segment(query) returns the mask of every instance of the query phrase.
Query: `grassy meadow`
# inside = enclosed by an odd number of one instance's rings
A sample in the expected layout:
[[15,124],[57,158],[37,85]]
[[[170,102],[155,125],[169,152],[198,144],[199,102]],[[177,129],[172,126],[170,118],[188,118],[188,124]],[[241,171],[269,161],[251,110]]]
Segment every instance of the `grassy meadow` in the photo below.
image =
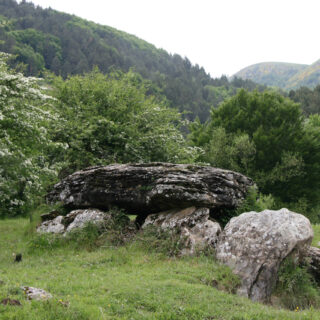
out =
[[[0,301],[5,298],[17,299],[22,303],[21,307],[0,305],[0,319],[34,320],[81,319],[161,319],[165,320],[182,319],[260,320],[267,319],[320,319],[320,312],[314,309],[291,311],[251,302],[233,294],[238,280],[228,269],[216,263],[213,257],[201,255],[194,257],[173,258],[159,252],[155,249],[149,251],[146,244],[135,242],[119,247],[113,247],[107,244],[99,247],[88,249],[85,244],[79,246],[68,244],[64,246],[60,245],[42,245],[41,239],[32,240],[35,235],[30,233],[29,220],[22,219],[0,220]],[[22,286],[31,286],[44,289],[52,294],[54,298],[49,301],[28,301],[20,288]],[[13,252],[24,255],[21,263],[13,263]],[[319,226],[315,226],[315,231],[320,232]],[[314,237],[319,240],[319,234]]]

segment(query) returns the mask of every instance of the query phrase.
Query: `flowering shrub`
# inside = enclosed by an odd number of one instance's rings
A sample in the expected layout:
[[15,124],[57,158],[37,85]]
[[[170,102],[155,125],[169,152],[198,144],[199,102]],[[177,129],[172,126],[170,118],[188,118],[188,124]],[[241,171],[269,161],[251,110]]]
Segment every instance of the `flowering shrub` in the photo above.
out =
[[52,98],[44,94],[42,89],[38,86],[38,79],[24,76],[9,69],[6,62],[9,57],[7,54],[0,53],[0,217],[8,216],[12,216],[25,213],[28,207],[32,206],[48,181],[57,175],[57,164],[53,164],[47,156],[47,151],[54,148],[61,148],[61,145],[54,144],[49,138],[48,133],[48,127],[51,121],[57,120],[52,113]]

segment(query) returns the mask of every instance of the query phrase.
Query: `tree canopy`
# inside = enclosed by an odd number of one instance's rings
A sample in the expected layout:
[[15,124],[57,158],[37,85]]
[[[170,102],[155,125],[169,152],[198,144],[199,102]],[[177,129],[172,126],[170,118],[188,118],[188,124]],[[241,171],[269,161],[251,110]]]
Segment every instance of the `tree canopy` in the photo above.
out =
[[130,162],[140,162],[161,161],[177,163],[193,162],[198,152],[197,148],[189,147],[179,129],[183,123],[180,115],[176,110],[167,107],[165,99],[161,99],[146,95],[147,88],[143,79],[139,75],[132,72],[127,73],[115,72],[105,76],[97,70],[82,76],[73,76],[64,81],[61,77],[54,80],[54,94],[57,100],[57,108],[65,122],[55,124],[54,133],[54,140],[64,144],[68,146],[63,159],[67,163],[68,171],[83,168],[89,165]]
[[319,140],[320,129],[317,115],[306,119],[302,114],[302,110],[298,104],[276,92],[271,91],[262,93],[241,90],[236,96],[226,100],[218,109],[211,109],[211,120],[202,126],[199,122],[192,125],[190,138],[194,145],[204,148],[206,152],[199,159],[212,165],[240,171],[252,177],[265,194],[271,193],[283,203],[304,202],[309,208],[319,202],[320,180],[319,160],[320,155]]

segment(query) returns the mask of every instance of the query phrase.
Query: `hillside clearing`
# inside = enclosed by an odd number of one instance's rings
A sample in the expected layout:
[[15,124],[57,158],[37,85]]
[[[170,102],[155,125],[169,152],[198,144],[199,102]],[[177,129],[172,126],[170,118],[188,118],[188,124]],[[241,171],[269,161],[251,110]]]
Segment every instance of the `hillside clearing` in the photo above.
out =
[[[149,319],[260,319],[319,319],[320,315],[318,311],[312,310],[297,312],[290,312],[286,310],[277,310],[219,290],[210,285],[218,282],[228,288],[228,274],[210,258],[205,257],[181,258],[168,258],[155,253],[146,253],[140,248],[134,245],[118,248],[102,248],[89,252],[85,250],[77,250],[70,248],[59,248],[47,251],[35,250],[31,253],[27,252],[25,230],[29,223],[28,219],[0,220],[0,245],[2,249],[0,253],[0,296],[1,300],[7,297],[21,301],[23,307],[4,306],[0,305],[0,319],[7,319]],[[27,301],[19,288],[24,285],[42,288],[53,294],[54,299],[49,302]],[[22,252],[23,259],[22,263],[14,263],[12,253]]]

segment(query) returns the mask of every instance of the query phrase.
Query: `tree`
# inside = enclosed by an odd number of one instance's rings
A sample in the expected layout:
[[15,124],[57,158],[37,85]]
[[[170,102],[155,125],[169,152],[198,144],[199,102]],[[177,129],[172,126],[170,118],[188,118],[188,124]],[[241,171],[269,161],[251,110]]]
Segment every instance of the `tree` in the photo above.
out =
[[146,95],[147,90],[144,80],[138,75],[132,72],[127,73],[115,72],[109,75],[104,75],[97,70],[83,76],[73,76],[64,81],[62,78],[56,78],[54,84],[56,88],[55,93],[57,100],[57,106],[64,121],[61,126],[58,122],[53,130],[55,141],[67,144],[68,148],[64,154],[63,161],[67,163],[64,174],[92,165],[105,164],[117,162],[146,162],[155,161],[178,162],[193,162],[199,149],[188,146],[178,127],[182,125],[181,116],[176,110],[167,108],[165,100]]
[[204,148],[206,152],[200,159],[213,164],[218,161],[226,169],[238,170],[252,177],[265,195],[271,193],[283,203],[295,203],[303,200],[310,207],[319,201],[319,197],[314,195],[320,191],[319,179],[320,175],[319,161],[320,154],[319,141],[320,130],[316,118],[311,118],[306,121],[299,105],[275,92],[269,91],[261,93],[256,91],[250,93],[242,89],[236,96],[227,100],[217,109],[211,109],[211,121],[204,125],[198,124],[191,127],[192,132],[190,137],[194,145]]

